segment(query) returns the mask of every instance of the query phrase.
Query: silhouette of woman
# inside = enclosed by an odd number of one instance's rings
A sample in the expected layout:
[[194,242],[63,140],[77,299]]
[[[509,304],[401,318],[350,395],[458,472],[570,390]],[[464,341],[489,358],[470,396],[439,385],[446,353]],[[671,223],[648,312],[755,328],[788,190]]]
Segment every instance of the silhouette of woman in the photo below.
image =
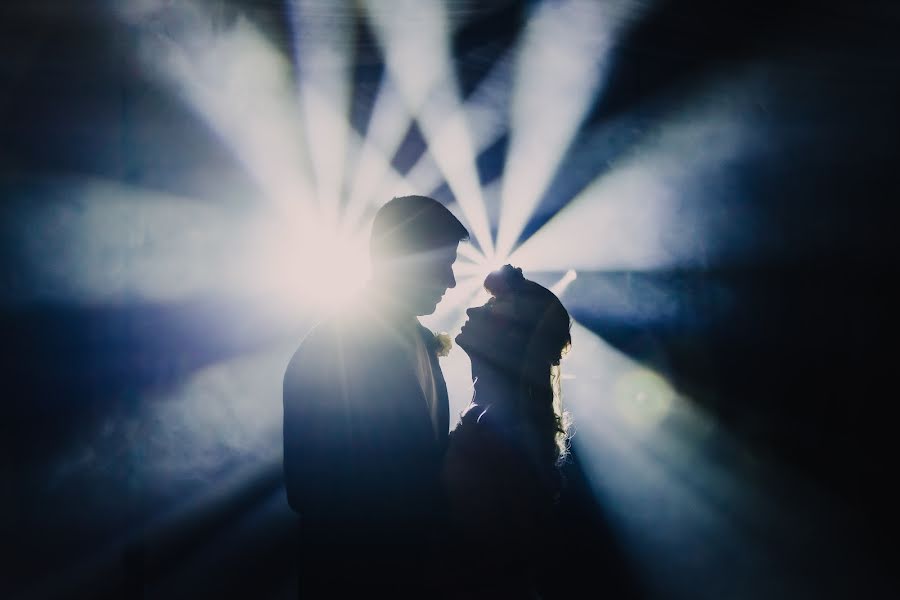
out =
[[560,402],[559,362],[571,344],[569,315],[553,292],[524,277],[521,269],[507,265],[487,276],[483,285],[493,296],[484,306],[467,309],[468,320],[455,340],[470,357],[475,395],[451,435],[442,475],[451,517],[449,564],[453,567],[451,598],[537,598],[539,570],[552,563],[554,503],[560,493],[562,481],[559,468],[567,450],[566,424]]

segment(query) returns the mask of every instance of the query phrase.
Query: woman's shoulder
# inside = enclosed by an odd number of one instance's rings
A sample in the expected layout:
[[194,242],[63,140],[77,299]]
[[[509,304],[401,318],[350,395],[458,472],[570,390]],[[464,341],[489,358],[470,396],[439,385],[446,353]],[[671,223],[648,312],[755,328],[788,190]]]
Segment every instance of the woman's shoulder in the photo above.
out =
[[503,428],[496,411],[490,406],[480,405],[473,402],[461,414],[459,423],[450,433],[450,440],[451,446],[466,448],[474,445],[481,448],[490,447],[502,448]]
[[485,486],[506,488],[510,482],[532,477],[527,460],[520,447],[516,435],[492,407],[472,404],[463,413],[459,423],[450,434],[446,458],[446,463],[449,468],[463,473],[464,477],[481,479]]

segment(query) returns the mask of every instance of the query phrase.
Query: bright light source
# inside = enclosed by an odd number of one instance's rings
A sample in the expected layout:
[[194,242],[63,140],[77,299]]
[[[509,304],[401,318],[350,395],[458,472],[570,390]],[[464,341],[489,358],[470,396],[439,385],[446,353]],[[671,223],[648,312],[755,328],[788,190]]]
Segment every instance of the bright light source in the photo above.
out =
[[298,214],[292,221],[264,219],[255,230],[255,254],[247,262],[246,283],[251,289],[264,290],[263,298],[269,298],[268,303],[288,312],[299,314],[332,309],[350,299],[365,283],[369,275],[368,247],[364,236],[350,237],[334,228],[329,228],[326,224],[305,220]]

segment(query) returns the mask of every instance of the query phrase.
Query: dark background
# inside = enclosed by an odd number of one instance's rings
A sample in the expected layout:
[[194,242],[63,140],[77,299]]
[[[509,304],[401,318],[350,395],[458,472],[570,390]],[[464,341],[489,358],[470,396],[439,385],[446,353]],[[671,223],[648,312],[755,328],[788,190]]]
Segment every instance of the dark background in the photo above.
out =
[[[526,232],[532,232],[663,118],[666,106],[708,82],[752,64],[768,72],[766,101],[752,116],[767,127],[762,149],[729,165],[703,190],[747,243],[734,257],[675,270],[644,272],[581,272],[562,298],[577,321],[637,360],[654,365],[661,347],[672,382],[766,461],[797,474],[814,490],[791,510],[814,512],[822,497],[854,526],[851,533],[825,516],[805,536],[803,571],[789,573],[793,585],[769,597],[886,597],[898,531],[894,407],[900,382],[895,364],[898,327],[896,200],[900,185],[900,166],[895,149],[900,101],[900,9],[892,2],[672,2],[639,3],[646,10],[618,37],[605,85]],[[284,339],[284,332],[251,314],[238,300],[202,296],[168,304],[131,298],[96,305],[38,291],[21,240],[56,248],[53,230],[23,231],[21,214],[53,199],[44,182],[64,176],[94,176],[216,202],[193,175],[206,169],[227,174],[233,187],[256,193],[235,159],[218,145],[212,132],[144,73],[134,57],[137,33],[113,17],[106,3],[6,2],[0,10],[0,169],[2,230],[2,457],[3,596],[45,589],[55,579],[102,594],[171,597],[198,589],[213,593],[243,590],[250,596],[286,594],[290,519],[257,516],[280,484],[278,468],[244,473],[226,460],[197,482],[173,482],[166,490],[143,494],[129,440],[105,445],[106,478],[85,474],[50,486],[53,469],[80,441],[98,435],[105,420],[137,418],[148,393],[164,394],[195,371]],[[576,461],[568,467],[573,485],[565,506],[571,527],[559,561],[570,566],[551,587],[563,596],[584,584],[594,591],[579,597],[624,596],[635,583],[600,507],[593,503]],[[450,3],[465,18],[453,41],[463,93],[469,93],[503,50],[515,43],[533,3]],[[371,33],[359,25],[352,123],[362,133],[382,69]],[[262,27],[280,49],[288,43],[281,2],[209,2],[223,25],[242,13]],[[656,319],[612,318],[604,311],[605,289],[639,307],[649,297],[664,297],[677,308]],[[506,147],[503,138],[478,160],[484,182],[497,178]],[[394,161],[402,171],[425,146],[414,126]],[[698,597],[712,597],[706,583],[728,577],[700,566],[692,573]],[[613,122],[624,123],[606,145],[593,142],[590,133]],[[820,550],[842,548],[838,563],[817,563]],[[254,545],[241,545],[237,529],[254,531]],[[225,493],[209,498],[210,482]],[[767,574],[773,582],[786,575],[776,569]],[[149,526],[165,513],[165,527]],[[449,200],[446,187],[430,192]]]

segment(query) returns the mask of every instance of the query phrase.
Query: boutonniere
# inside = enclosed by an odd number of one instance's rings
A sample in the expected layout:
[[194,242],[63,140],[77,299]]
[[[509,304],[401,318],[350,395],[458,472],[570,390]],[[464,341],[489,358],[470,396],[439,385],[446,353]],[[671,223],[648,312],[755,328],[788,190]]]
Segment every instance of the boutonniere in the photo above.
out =
[[438,357],[444,357],[448,355],[452,347],[452,340],[448,333],[445,332],[442,332],[434,334],[433,349]]

